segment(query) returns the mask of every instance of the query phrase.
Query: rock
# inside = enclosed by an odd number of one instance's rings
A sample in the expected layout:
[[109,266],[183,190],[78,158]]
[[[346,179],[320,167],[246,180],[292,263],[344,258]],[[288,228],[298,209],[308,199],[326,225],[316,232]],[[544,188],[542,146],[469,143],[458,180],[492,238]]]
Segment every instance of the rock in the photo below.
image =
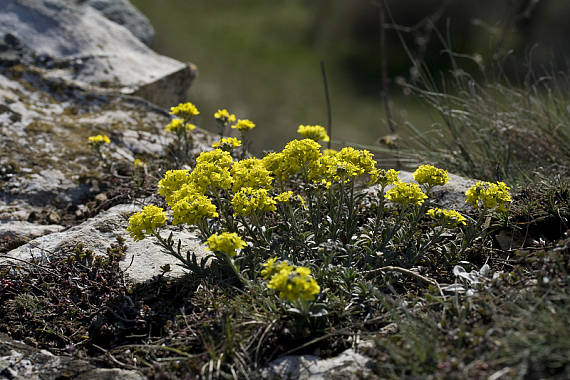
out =
[[[40,66],[47,71],[46,75],[71,82],[84,89],[95,87],[96,89],[118,91],[124,94],[139,95],[156,104],[168,106],[182,101],[196,73],[195,67],[157,54],[138,39],[125,27],[108,19],[98,11],[83,2],[72,2],[60,0],[3,0],[2,9],[0,13],[0,40],[4,40],[4,44],[0,48],[0,52],[4,50],[2,61],[33,63]],[[111,12],[112,8],[108,5],[107,9]]]
[[320,359],[316,356],[311,355],[285,356],[272,361],[262,372],[262,377],[266,379],[273,379],[277,378],[282,379],[314,380],[329,379],[356,379],[369,378],[372,376],[371,369],[371,359],[362,355],[351,348],[332,358],[326,359]]
[[57,356],[45,350],[37,349],[18,341],[13,340],[4,334],[0,334],[0,380],[52,380],[66,378],[80,380],[109,380],[114,379],[137,380],[142,380],[146,378],[136,371],[132,370],[98,368],[86,361],[69,356]]
[[148,46],[150,46],[154,40],[155,32],[153,27],[148,19],[135,7],[127,0],[88,0],[88,4],[102,13],[106,17],[112,21],[124,26],[134,35],[140,40]]
[[[76,218],[82,219],[90,214],[86,202],[103,199],[103,195],[96,197],[112,184],[102,182],[102,178],[121,167],[127,167],[127,176],[136,154],[139,158],[165,156],[167,144],[173,140],[163,129],[171,121],[167,111],[139,97],[83,86],[54,76],[52,71],[34,64],[8,62],[3,64],[0,59],[0,152],[0,221],[7,226],[15,225],[7,222],[27,222],[71,225]],[[98,134],[108,134],[112,142],[103,150],[113,169],[105,169],[87,143],[87,137]],[[208,134],[197,130],[194,134],[196,141],[196,151],[203,149],[212,139]],[[13,247],[16,242],[24,242],[37,236],[20,234],[18,239],[13,239],[0,245],[0,252],[4,252],[5,247]],[[0,30],[2,25],[5,9],[0,11]],[[9,40],[14,45],[22,43]],[[59,222],[55,212],[62,217]],[[63,218],[67,212],[71,218]]]
[[[162,252],[161,248],[153,243],[154,238],[148,238],[138,242],[133,241],[126,230],[129,217],[135,212],[140,211],[141,207],[130,204],[122,204],[113,207],[79,225],[64,231],[44,235],[8,252],[5,256],[23,260],[27,260],[33,257],[39,257],[49,259],[50,255],[56,252],[71,252],[80,244],[86,249],[92,250],[95,254],[104,255],[117,236],[123,237],[128,248],[125,253],[125,258],[120,265],[127,275],[136,282],[144,282],[162,273],[161,266],[170,265],[172,271],[167,274],[171,276],[180,276],[186,272],[178,264],[178,260]],[[186,231],[167,227],[161,234],[166,238],[171,231],[175,240],[181,239],[183,252],[190,251],[196,253],[198,260],[208,255],[209,251],[200,242],[196,234]]]

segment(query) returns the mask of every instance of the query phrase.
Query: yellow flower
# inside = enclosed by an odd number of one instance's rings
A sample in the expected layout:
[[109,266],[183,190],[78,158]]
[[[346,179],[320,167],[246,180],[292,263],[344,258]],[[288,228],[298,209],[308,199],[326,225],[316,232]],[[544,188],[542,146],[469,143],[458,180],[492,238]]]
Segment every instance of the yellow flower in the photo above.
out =
[[220,234],[214,234],[209,237],[206,242],[209,249],[214,252],[221,252],[226,254],[232,257],[236,256],[237,251],[245,247],[246,243],[235,233],[224,232]]
[[353,165],[358,168],[358,170],[368,174],[370,183],[376,183],[379,175],[376,166],[376,162],[373,158],[373,154],[367,150],[357,150],[351,147],[345,147],[338,152],[336,156],[342,161],[345,161]]
[[266,273],[266,277],[272,270],[276,272],[271,277],[267,285],[268,288],[273,289],[279,292],[279,297],[292,302],[299,299],[307,301],[311,301],[314,300],[316,295],[320,292],[320,288],[318,284],[310,274],[310,269],[303,267],[293,267],[289,265],[283,266],[277,272],[274,263],[274,267]]
[[203,152],[197,157],[196,161],[198,165],[205,163],[212,163],[224,168],[229,168],[233,161],[231,154],[220,149],[215,149],[207,152]]
[[278,153],[272,152],[263,157],[261,160],[266,169],[270,171],[275,177],[281,181],[284,181],[287,177],[287,172],[285,162],[285,155],[281,152]]
[[190,175],[191,182],[198,191],[202,193],[209,191],[215,192],[219,189],[229,189],[232,185],[233,181],[229,169],[226,167],[221,167],[214,163],[205,162],[197,165]]
[[236,118],[234,114],[230,114],[226,109],[220,109],[214,114],[214,118],[224,123],[228,123],[233,122],[237,119]]
[[248,216],[259,213],[276,211],[276,202],[273,198],[269,196],[266,189],[254,189],[250,187],[244,187],[237,193],[236,193],[232,199],[232,205],[234,209],[234,216]]
[[509,192],[510,188],[503,182],[492,183],[479,181],[469,189],[466,191],[466,202],[475,208],[494,209],[500,212],[507,212],[507,204],[513,200]]
[[129,219],[129,225],[127,229],[135,241],[139,241],[145,238],[145,235],[152,234],[166,222],[166,215],[163,210],[163,209],[153,205],[150,205],[143,208],[141,212],[133,214]]
[[320,148],[320,144],[310,139],[304,139],[302,140],[292,140],[286,145],[282,152],[282,160],[279,164],[279,170],[284,177],[290,176],[304,171],[308,176],[309,166],[310,164],[316,161],[321,157]]
[[304,209],[307,209],[306,203],[304,197],[300,196],[302,195],[297,195],[297,199],[301,205]]
[[428,198],[426,194],[422,191],[419,185],[415,183],[397,183],[393,188],[387,191],[385,198],[393,202],[401,204],[405,206],[409,204],[421,205]]
[[177,106],[175,107],[171,107],[171,111],[170,114],[173,115],[180,117],[186,121],[187,121],[191,120],[193,116],[195,116],[199,114],[199,112],[195,105],[189,102],[185,103],[181,103]]
[[431,165],[422,165],[416,169],[416,170],[413,174],[414,180],[420,184],[426,184],[431,187],[434,186],[440,186],[445,184],[448,182],[449,178],[448,172],[446,170],[437,168]]
[[440,220],[444,226],[451,225],[451,226],[466,225],[466,218],[459,212],[455,210],[451,210],[438,208],[431,208],[425,213],[431,217]]
[[99,134],[100,135],[92,136],[88,137],[88,141],[89,145],[94,146],[99,146],[103,144],[109,144],[110,142],[110,140],[108,136]]
[[133,163],[135,169],[141,168],[145,166],[145,164],[142,160],[138,159],[135,159],[135,161]]
[[178,191],[184,185],[190,183],[189,170],[170,170],[165,173],[163,178],[159,181],[158,186],[158,194],[164,197],[167,203],[170,204],[171,198],[177,190]]
[[158,194],[164,197],[168,204],[172,195],[184,185],[190,182],[189,174],[189,170],[170,170],[165,173],[163,178],[159,181],[158,186]]
[[173,220],[174,225],[182,224],[193,225],[205,218],[215,218],[219,216],[216,210],[216,206],[212,203],[210,199],[204,195],[197,193],[192,193],[179,200],[171,206],[172,210]]
[[263,268],[261,272],[262,278],[266,280],[270,278],[275,274],[284,269],[293,269],[287,262],[283,261],[277,262],[277,257],[269,259],[266,263],[263,264]]
[[233,164],[230,172],[233,180],[233,189],[234,193],[239,191],[242,187],[261,188],[271,190],[273,178],[270,173],[264,166],[262,161],[256,158],[249,158],[236,162]]
[[293,192],[291,191],[287,191],[285,192],[278,194],[280,195],[275,196],[275,200],[279,202],[288,202],[291,198],[293,196]]
[[326,142],[331,141],[324,127],[317,125],[312,126],[308,125],[300,125],[297,131],[300,134],[305,138],[311,139],[315,141],[321,141]]
[[234,137],[226,137],[228,138],[223,138],[219,141],[213,143],[211,147],[218,148],[219,148],[225,151],[230,151],[242,145],[242,141]]
[[384,187],[388,185],[394,185],[401,182],[401,181],[398,176],[400,172],[393,169],[386,170],[382,169],[380,170],[379,171],[379,176],[378,183],[380,183],[382,187]]
[[243,133],[248,131],[254,128],[255,126],[255,124],[249,120],[245,119],[243,120],[239,119],[236,124],[231,127],[231,128],[236,129]]

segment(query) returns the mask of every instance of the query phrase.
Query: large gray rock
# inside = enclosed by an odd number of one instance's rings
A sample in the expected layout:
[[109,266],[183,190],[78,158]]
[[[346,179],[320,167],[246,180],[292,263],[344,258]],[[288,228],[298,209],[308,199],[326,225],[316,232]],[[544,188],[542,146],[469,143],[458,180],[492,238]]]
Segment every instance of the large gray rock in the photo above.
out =
[[[42,226],[20,229],[21,223],[29,222],[54,225],[70,225],[76,222],[62,219],[83,219],[86,204],[93,201],[109,184],[103,181],[106,173],[112,172],[121,167],[131,170],[134,158],[165,156],[166,148],[172,137],[163,130],[170,119],[167,111],[141,98],[110,91],[100,91],[93,87],[87,88],[54,76],[52,71],[31,63],[4,62],[0,61],[0,170],[0,221],[3,225],[0,252],[37,237],[38,231],[48,231]],[[105,149],[106,156],[113,165],[111,170],[105,169],[87,143],[87,137],[98,134],[107,134],[112,141]],[[196,138],[196,150],[201,150],[212,138],[202,131],[193,131]]]
[[271,362],[261,373],[262,377],[266,379],[277,379],[315,380],[338,379],[354,379],[371,378],[372,374],[371,367],[371,359],[365,356],[351,348],[332,358],[324,359],[311,355],[294,355],[281,357]]
[[0,12],[0,38],[6,46],[2,50],[10,50],[11,58],[41,63],[51,76],[70,81],[83,88],[94,87],[108,90],[119,91],[124,94],[139,95],[157,104],[165,106],[176,104],[184,98],[196,71],[194,67],[155,53],[130,32],[127,28],[112,21],[86,3],[58,0],[3,0]]
[[127,0],[88,0],[88,4],[102,13],[107,18],[117,23],[126,27],[134,35],[145,44],[149,46],[152,44],[155,34],[153,26],[147,18]]
[[98,368],[86,361],[68,356],[57,356],[45,350],[37,349],[18,341],[13,340],[4,334],[0,334],[0,380],[48,380],[63,379],[88,380],[110,380],[114,379],[135,380],[142,380],[146,378],[136,371],[132,370]]
[[[124,204],[115,206],[77,226],[64,231],[48,234],[35,239],[26,244],[8,252],[5,256],[21,260],[27,260],[33,257],[49,259],[50,254],[58,252],[71,252],[80,244],[86,249],[92,250],[96,255],[105,255],[108,247],[116,240],[116,236],[123,237],[128,248],[125,253],[125,258],[120,264],[125,273],[136,282],[144,282],[162,273],[161,266],[169,265],[172,270],[168,275],[173,276],[180,276],[185,272],[178,264],[178,260],[173,257],[162,252],[161,248],[153,243],[154,238],[149,238],[136,242],[131,238],[126,230],[129,217],[135,212],[140,211],[141,207],[133,204]],[[207,256],[209,252],[205,246],[201,244],[196,234],[183,230],[167,227],[161,234],[166,238],[171,231],[175,240],[181,239],[183,252],[189,251],[194,252],[199,259]],[[3,258],[0,262],[10,259]]]

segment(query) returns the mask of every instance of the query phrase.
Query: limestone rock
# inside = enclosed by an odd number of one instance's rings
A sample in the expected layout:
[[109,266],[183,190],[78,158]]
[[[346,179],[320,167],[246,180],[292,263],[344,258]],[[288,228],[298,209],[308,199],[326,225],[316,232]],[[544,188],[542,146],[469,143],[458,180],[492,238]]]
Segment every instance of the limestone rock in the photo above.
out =
[[0,12],[0,40],[5,40],[3,50],[14,57],[16,61],[40,64],[48,71],[50,76],[72,82],[84,89],[90,87],[118,91],[124,94],[140,95],[157,104],[165,106],[176,104],[183,99],[196,72],[195,67],[155,53],[136,37],[125,27],[110,20],[86,3],[57,0],[3,0]]
[[88,4],[102,13],[106,17],[112,21],[124,26],[134,35],[145,44],[149,46],[152,44],[155,34],[154,29],[149,20],[136,8],[127,0],[89,0]]
[[327,359],[320,359],[316,356],[310,355],[294,355],[281,357],[271,362],[262,372],[263,378],[270,379],[278,378],[283,379],[314,380],[337,379],[356,379],[367,378],[372,375],[370,368],[370,363],[371,359],[352,349],[348,349],[335,357]]
[[[92,250],[95,254],[104,255],[108,247],[116,240],[116,235],[124,238],[128,247],[125,258],[120,264],[122,268],[130,278],[137,282],[143,282],[161,273],[161,266],[168,264],[172,270],[168,275],[173,276],[181,276],[185,271],[178,265],[178,260],[162,252],[160,248],[153,243],[153,237],[137,242],[133,241],[126,230],[129,217],[135,212],[140,211],[141,207],[131,204],[124,204],[115,206],[77,226],[64,231],[48,234],[35,239],[26,244],[8,252],[6,255],[20,260],[25,260],[35,257],[49,259],[49,255],[56,252],[71,252],[80,244],[86,249]],[[162,233],[165,239],[171,231],[175,240],[181,239],[183,252],[190,251],[196,253],[198,259],[207,256],[209,252],[194,233],[173,228],[166,228]]]
[[146,378],[134,370],[112,369],[108,369],[98,368],[84,360],[74,358],[70,356],[57,356],[45,350],[37,349],[18,341],[13,340],[4,334],[0,334],[0,380],[52,380],[65,378],[97,380],[123,379],[128,380],[142,380]]

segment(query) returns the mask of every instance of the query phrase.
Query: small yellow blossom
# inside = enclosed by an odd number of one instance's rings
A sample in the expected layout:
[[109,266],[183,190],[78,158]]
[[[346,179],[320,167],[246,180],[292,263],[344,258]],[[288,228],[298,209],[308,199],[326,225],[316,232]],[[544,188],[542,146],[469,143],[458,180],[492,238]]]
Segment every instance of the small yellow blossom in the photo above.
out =
[[451,210],[438,208],[431,208],[425,213],[429,216],[442,222],[444,226],[451,225],[451,226],[466,225],[466,218],[459,212],[455,210]]
[[255,124],[249,120],[245,119],[239,119],[236,124],[231,127],[231,128],[236,129],[243,133],[247,132],[255,127]]
[[129,224],[127,230],[136,242],[145,238],[146,235],[155,233],[166,221],[166,215],[163,210],[163,209],[153,205],[149,205],[144,207],[141,212],[133,214],[129,219]]
[[237,251],[245,247],[246,243],[235,233],[224,232],[220,234],[214,234],[209,237],[206,242],[209,249],[214,252],[221,252],[226,254],[232,257],[236,256]]
[[273,262],[271,269],[267,268],[266,276],[269,277],[269,273],[274,271],[267,285],[268,288],[275,290],[279,292],[279,297],[287,300],[291,302],[298,300],[313,301],[316,295],[320,292],[320,288],[318,284],[310,274],[310,269],[305,267],[295,267],[288,265],[283,266],[277,271],[277,267]]
[[297,199],[301,205],[304,209],[307,209],[305,198],[300,195],[297,195]]
[[293,192],[291,191],[287,191],[285,192],[278,194],[280,195],[275,196],[275,200],[279,202],[283,202],[284,203],[289,201],[293,195]]
[[479,181],[469,189],[466,191],[466,202],[475,208],[494,209],[500,212],[507,212],[507,204],[511,202],[512,198],[509,191],[511,189],[503,182],[492,183]]
[[431,165],[420,165],[413,174],[414,180],[420,184],[425,184],[431,187],[436,186],[441,186],[447,183],[449,179],[449,177],[447,170],[437,168]]
[[259,213],[268,212],[276,212],[276,202],[273,198],[269,196],[266,189],[254,189],[250,187],[245,187],[236,193],[232,199],[232,204],[234,211],[234,216],[248,216]]
[[133,163],[135,169],[142,168],[146,165],[145,164],[142,160],[138,159],[135,159],[135,161]]
[[396,184],[393,188],[387,191],[385,198],[393,202],[401,204],[405,206],[411,204],[419,205],[423,204],[428,197],[421,189],[419,185],[415,183],[401,183]]
[[317,141],[329,142],[330,139],[324,127],[317,125],[312,126],[308,125],[300,125],[297,131],[297,133],[301,134],[304,138],[308,138]]
[[230,114],[226,109],[220,109],[214,114],[214,118],[224,123],[230,123],[235,121],[236,120],[236,116],[234,114]]
[[177,106],[175,107],[171,107],[171,111],[170,114],[173,115],[177,116],[187,121],[191,120],[193,116],[199,115],[199,112],[195,105],[189,102],[185,103],[181,103]]
[[99,134],[99,135],[89,137],[88,140],[89,145],[94,146],[99,146],[105,144],[109,144],[110,142],[110,140],[108,136]]
[[226,137],[228,138],[223,138],[220,140],[212,144],[212,147],[217,148],[219,148],[225,151],[230,151],[242,145],[242,141],[234,137]]

